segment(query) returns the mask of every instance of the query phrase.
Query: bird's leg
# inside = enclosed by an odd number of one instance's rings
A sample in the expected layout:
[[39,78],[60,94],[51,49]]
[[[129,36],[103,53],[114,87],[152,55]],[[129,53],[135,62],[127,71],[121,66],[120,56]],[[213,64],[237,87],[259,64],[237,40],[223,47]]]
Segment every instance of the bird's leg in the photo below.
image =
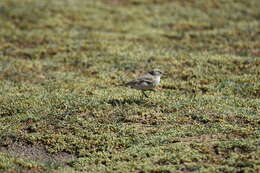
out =
[[143,91],[142,90],[142,94],[145,95],[146,98],[149,98],[145,92]]

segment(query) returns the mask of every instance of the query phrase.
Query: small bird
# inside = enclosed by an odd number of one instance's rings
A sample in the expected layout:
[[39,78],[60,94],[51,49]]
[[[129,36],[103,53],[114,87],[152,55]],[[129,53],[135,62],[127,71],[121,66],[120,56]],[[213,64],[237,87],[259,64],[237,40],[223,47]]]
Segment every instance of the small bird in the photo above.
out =
[[154,88],[159,85],[160,81],[160,78],[166,73],[164,73],[158,69],[152,69],[154,70],[150,71],[142,76],[125,84],[125,86],[128,86],[135,89],[140,90],[141,90],[143,95],[148,98],[147,93],[146,95],[145,91],[150,90],[150,91],[154,91]]

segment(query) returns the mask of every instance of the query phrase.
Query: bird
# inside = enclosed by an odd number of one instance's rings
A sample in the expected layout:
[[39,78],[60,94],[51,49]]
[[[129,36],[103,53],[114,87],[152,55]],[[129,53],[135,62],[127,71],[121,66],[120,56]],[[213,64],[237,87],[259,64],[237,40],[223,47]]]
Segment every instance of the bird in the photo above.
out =
[[159,69],[154,69],[150,71],[139,77],[138,78],[126,83],[125,86],[139,90],[141,90],[143,95],[147,98],[148,98],[148,95],[144,92],[147,91],[154,91],[154,88],[159,85],[161,77],[165,75],[166,74]]

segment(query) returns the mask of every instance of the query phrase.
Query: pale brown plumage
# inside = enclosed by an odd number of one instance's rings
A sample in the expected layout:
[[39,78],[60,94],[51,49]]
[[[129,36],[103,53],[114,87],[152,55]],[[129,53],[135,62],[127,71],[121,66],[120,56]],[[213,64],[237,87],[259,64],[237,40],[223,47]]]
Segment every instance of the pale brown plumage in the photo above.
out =
[[149,90],[153,90],[155,87],[159,85],[160,81],[160,77],[164,75],[165,74],[158,69],[153,69],[153,70],[140,77],[125,84],[125,86],[130,86],[132,88],[139,90],[141,90],[144,96],[148,97],[145,92],[145,91]]

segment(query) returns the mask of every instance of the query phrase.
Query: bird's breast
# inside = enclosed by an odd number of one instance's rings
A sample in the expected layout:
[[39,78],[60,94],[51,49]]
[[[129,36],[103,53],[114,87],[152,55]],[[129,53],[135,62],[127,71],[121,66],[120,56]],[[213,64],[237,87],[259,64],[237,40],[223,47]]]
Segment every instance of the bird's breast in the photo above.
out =
[[156,77],[154,81],[155,85],[157,86],[160,82],[160,77]]

